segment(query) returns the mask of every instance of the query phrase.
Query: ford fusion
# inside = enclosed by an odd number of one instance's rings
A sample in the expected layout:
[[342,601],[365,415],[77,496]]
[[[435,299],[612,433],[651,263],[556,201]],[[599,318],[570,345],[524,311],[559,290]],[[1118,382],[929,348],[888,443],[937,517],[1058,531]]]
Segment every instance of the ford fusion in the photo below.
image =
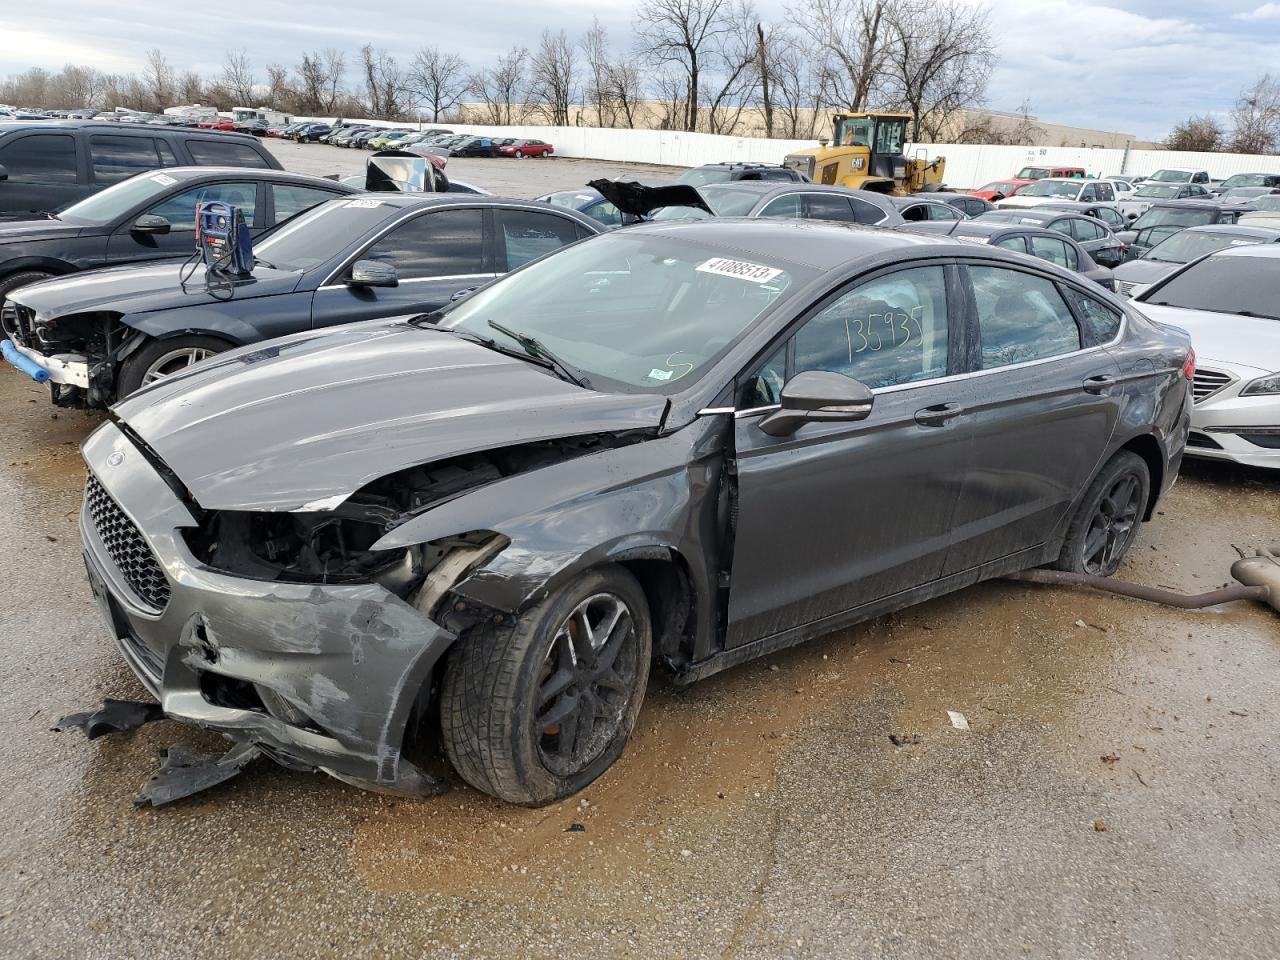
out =
[[547,256],[437,313],[315,330],[229,352],[148,386],[119,404],[83,447],[90,474],[81,524],[90,579],[124,657],[171,718],[219,731],[292,768],[326,771],[349,782],[421,795],[443,786],[416,761],[419,729],[438,729],[444,753],[461,779],[508,802],[542,805],[582,789],[618,758],[635,725],[653,660],[683,683],[898,607],[1011,571],[1042,565],[1112,574],[1179,468],[1190,417],[1191,344],[1073,273],[1002,250],[849,225],[722,219],[640,225]]

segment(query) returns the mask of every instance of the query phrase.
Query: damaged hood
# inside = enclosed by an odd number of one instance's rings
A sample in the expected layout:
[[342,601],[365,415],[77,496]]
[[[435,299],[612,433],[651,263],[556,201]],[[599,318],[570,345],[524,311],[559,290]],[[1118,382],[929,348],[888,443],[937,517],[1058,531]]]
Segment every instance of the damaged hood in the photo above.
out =
[[599,179],[588,182],[588,186],[593,188],[623,213],[640,218],[645,218],[660,208],[672,206],[682,206],[698,208],[710,214],[715,214],[697,189],[688,184],[674,184],[662,186],[649,186],[633,181]]
[[[38,285],[22,289],[17,299],[45,320],[103,309],[124,315],[282,294],[292,292],[301,280],[303,274],[269,269],[259,265],[248,279],[231,282],[221,281],[212,288],[205,283],[204,267],[185,267],[181,258],[148,265],[128,265],[85,272],[42,282]],[[180,280],[188,271],[192,274],[184,283]]]
[[331,509],[370,481],[405,468],[456,455],[546,439],[660,426],[667,401],[657,395],[600,393],[560,380],[540,367],[433,328],[421,328],[401,319],[374,321],[302,334],[232,351],[130,395],[112,411],[161,458],[205,509],[281,511]]

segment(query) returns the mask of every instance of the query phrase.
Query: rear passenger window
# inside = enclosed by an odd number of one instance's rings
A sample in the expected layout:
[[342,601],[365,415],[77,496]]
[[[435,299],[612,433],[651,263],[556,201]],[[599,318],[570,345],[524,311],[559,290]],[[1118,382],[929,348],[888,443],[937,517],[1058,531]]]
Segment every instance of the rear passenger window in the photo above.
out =
[[271,188],[274,196],[275,212],[275,222],[279,223],[318,204],[335,198],[336,194],[325,190],[295,185],[273,184]]
[[369,249],[365,256],[371,259],[379,259],[394,264],[400,279],[408,279],[483,274],[483,212],[479,209],[445,210],[422,215],[399,226]]
[[929,219],[936,221],[954,221],[962,218],[962,214],[949,204],[938,203],[928,205],[929,215]]
[[975,295],[975,302],[980,331],[982,370],[1072,353],[1081,348],[1080,332],[1070,311],[1053,283],[1041,277],[1008,268],[975,265],[968,268]]
[[248,145],[229,141],[193,140],[185,142],[195,164],[204,165],[222,165],[264,168],[268,168],[269,164],[254,148]]
[[1121,323],[1121,316],[1119,312],[1095,299],[1070,288],[1067,293],[1074,301],[1080,314],[1084,319],[1083,341],[1086,346],[1090,346],[1108,343],[1117,337]]
[[943,267],[933,266],[907,269],[865,283],[845,293],[806,322],[795,336],[795,372],[824,369],[858,379],[872,389],[944,376],[947,371],[947,313]]
[[577,224],[568,219],[554,214],[525,210],[508,210],[498,211],[505,246],[506,262],[505,270],[512,270],[544,255],[576,241],[579,237]]
[[160,162],[154,140],[150,137],[98,136],[90,136],[89,149],[95,182],[99,184],[113,184],[139,173],[158,168]]
[[1062,241],[1055,238],[1033,235],[1029,237],[1031,252],[1035,256],[1071,270],[1076,270],[1078,266],[1078,258],[1074,248]]
[[163,166],[177,166],[178,162],[172,147],[168,142],[162,139],[156,139],[156,143],[161,161]]
[[847,199],[839,196],[813,194],[804,197],[806,218],[844,222],[854,222],[854,213]]
[[1021,236],[1013,236],[1002,239],[995,244],[995,246],[1026,254],[1027,250],[1025,239]]
[[1103,235],[1102,229],[1099,225],[1084,219],[1075,219],[1071,221],[1074,230],[1075,238],[1080,241],[1088,241],[1100,239]]
[[872,203],[852,196],[849,200],[854,211],[855,221],[864,224],[878,224],[885,220],[886,214],[881,208]]
[[68,135],[37,134],[13,139],[0,146],[0,163],[6,168],[9,182],[76,183],[77,179],[76,146],[74,138]]
[[801,197],[796,193],[779,197],[768,203],[758,216],[764,218],[801,218]]

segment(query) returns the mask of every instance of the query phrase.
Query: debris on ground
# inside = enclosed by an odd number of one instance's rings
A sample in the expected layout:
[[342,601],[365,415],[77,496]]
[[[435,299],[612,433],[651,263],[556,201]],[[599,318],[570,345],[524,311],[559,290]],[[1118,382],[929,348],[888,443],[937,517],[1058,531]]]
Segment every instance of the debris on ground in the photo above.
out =
[[1120,759],[1119,755],[1113,752],[1101,756],[1101,761],[1108,766],[1114,766]]
[[586,828],[584,824],[576,822],[569,824],[565,831],[566,832],[575,833],[586,832]]
[[890,734],[889,739],[894,746],[900,747],[919,744],[923,742],[923,737],[918,733],[914,733],[909,735]]
[[956,711],[948,710],[947,713],[950,719],[952,726],[957,729],[967,731],[971,729],[965,716],[961,713]]
[[185,744],[176,744],[164,751],[161,769],[149,779],[134,802],[134,806],[140,808],[147,805],[158,806],[184,798],[226,781],[239,774],[260,752],[253,743],[239,743],[223,754],[197,752]]
[[165,718],[160,704],[110,699],[106,699],[98,710],[77,713],[65,716],[58,720],[50,730],[60,732],[72,727],[79,727],[90,741],[111,733],[131,731],[148,723]]
[[1097,832],[1105,832],[1107,828],[1104,821],[1100,820],[1094,820],[1093,823],[1093,829]]

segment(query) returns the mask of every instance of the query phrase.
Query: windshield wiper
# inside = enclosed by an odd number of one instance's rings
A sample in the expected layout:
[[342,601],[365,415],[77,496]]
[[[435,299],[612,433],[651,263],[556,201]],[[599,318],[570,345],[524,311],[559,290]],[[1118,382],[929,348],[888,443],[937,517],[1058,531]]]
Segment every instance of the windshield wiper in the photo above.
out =
[[1280,320],[1280,317],[1256,312],[1249,310],[1240,310],[1238,311],[1234,311],[1234,315],[1256,318],[1274,320]]
[[515,331],[494,320],[486,319],[487,325],[513,339],[532,357],[542,360],[543,364],[567,381],[584,388],[590,389],[590,384],[587,378],[577,372],[544,346],[539,340],[529,335]]

